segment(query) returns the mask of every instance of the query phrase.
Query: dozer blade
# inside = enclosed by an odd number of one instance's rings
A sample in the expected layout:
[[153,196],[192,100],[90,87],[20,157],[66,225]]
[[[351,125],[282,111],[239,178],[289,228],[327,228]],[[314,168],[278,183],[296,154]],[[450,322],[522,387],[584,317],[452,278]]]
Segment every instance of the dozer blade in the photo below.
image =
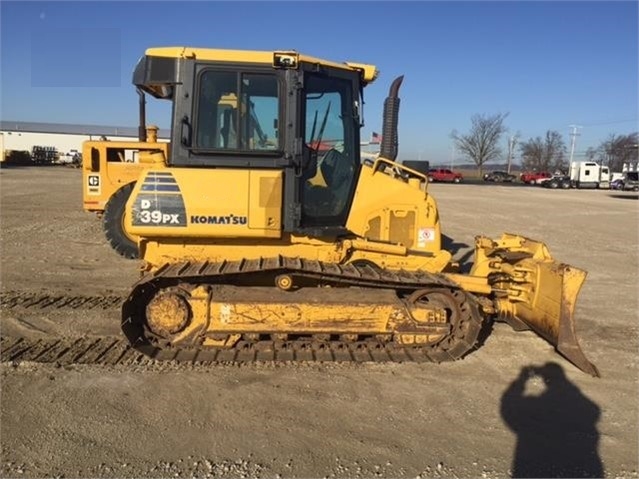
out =
[[583,371],[594,376],[599,376],[597,368],[587,359],[580,346],[576,335],[574,314],[576,301],[587,274],[581,269],[555,261],[544,243],[516,235],[504,234],[500,240],[494,241],[484,237],[476,237],[476,257],[479,261],[475,273],[488,276],[491,280],[492,288],[507,294],[496,301],[499,316],[517,330],[531,329],[551,343],[559,353]]
[[599,376],[597,369],[585,356],[577,340],[574,314],[577,297],[586,278],[586,272],[578,268],[554,261],[544,243],[515,235],[504,234],[500,240],[494,241],[484,237],[476,237],[476,274],[485,275],[491,279],[492,288],[502,293],[496,303],[499,316],[517,330],[531,329],[549,342],[567,359],[581,370],[593,376]]
[[587,359],[580,346],[576,334],[574,314],[577,297],[584,282],[587,273],[580,269],[564,264],[558,264],[554,262],[537,263],[537,275],[532,301],[521,302],[516,305],[516,316],[534,331],[544,338],[556,347],[557,351],[583,371],[594,376],[599,376],[597,368]]

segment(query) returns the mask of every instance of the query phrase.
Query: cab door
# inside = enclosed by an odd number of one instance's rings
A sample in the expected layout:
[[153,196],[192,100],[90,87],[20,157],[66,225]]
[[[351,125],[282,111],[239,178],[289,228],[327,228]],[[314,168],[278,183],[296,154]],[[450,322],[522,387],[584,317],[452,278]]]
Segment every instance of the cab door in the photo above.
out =
[[300,136],[303,144],[304,168],[300,179],[301,201],[301,227],[328,228],[344,226],[350,209],[360,169],[359,158],[359,128],[360,120],[357,105],[359,86],[358,73],[329,68],[324,68],[319,71],[306,71],[304,75],[304,86],[301,92],[300,111]]

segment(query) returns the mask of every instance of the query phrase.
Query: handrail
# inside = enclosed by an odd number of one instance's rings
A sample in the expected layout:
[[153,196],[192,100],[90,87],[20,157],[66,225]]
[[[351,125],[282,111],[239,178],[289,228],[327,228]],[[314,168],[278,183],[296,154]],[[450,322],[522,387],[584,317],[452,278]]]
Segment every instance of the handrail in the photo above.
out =
[[375,161],[373,165],[373,175],[384,165],[390,166],[395,169],[398,169],[407,173],[411,176],[417,177],[425,182],[429,182],[428,181],[427,175],[423,173],[413,169],[391,160],[382,157],[378,157]]

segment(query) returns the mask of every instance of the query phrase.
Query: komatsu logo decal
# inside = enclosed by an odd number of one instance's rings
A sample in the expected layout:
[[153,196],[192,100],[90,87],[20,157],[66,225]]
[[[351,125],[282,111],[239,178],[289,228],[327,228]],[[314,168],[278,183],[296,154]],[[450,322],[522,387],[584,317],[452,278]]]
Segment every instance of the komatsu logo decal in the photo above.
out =
[[190,224],[203,224],[226,225],[247,225],[247,216],[223,215],[190,215]]

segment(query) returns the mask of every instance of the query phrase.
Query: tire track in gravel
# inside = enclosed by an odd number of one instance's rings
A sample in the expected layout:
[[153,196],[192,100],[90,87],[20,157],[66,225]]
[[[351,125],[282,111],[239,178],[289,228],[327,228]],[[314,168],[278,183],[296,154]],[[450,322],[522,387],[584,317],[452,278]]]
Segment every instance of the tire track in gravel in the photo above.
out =
[[113,295],[97,295],[93,296],[75,295],[70,295],[50,293],[37,293],[14,291],[0,292],[0,308],[5,309],[15,309],[17,308],[42,310],[47,309],[94,309],[105,310],[115,308],[119,308],[124,300],[124,297]]

